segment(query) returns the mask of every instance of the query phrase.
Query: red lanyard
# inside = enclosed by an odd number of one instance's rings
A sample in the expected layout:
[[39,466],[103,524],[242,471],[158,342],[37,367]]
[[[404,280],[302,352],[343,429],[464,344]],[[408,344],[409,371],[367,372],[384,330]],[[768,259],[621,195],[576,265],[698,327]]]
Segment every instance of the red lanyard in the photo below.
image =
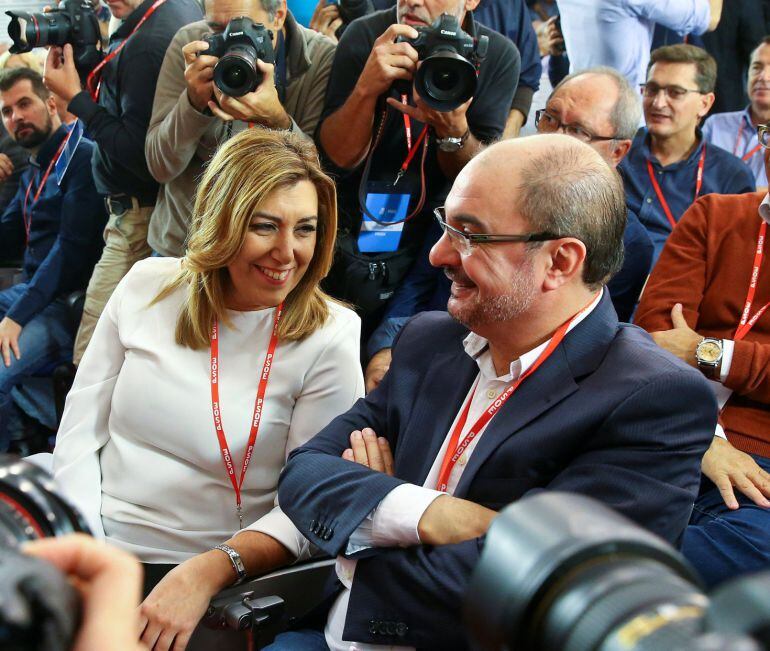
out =
[[211,332],[210,357],[211,390],[212,410],[214,423],[224,464],[236,496],[236,510],[239,520],[240,528],[243,528],[241,490],[247,469],[249,465],[260,425],[265,394],[278,340],[278,327],[283,308],[283,302],[275,308],[275,315],[272,333],[260,376],[248,441],[239,480],[236,480],[233,460],[222,423],[222,417],[219,394],[219,374],[218,321],[214,321]]
[[[739,146],[742,139],[744,127],[743,118],[742,116],[735,144],[733,154],[737,156],[737,151]],[[757,144],[754,148],[749,151],[742,156],[742,160],[746,162],[750,159],[761,149],[761,145]]]
[[531,366],[492,403],[472,426],[463,440],[459,442],[460,435],[465,426],[478,383],[474,386],[453,430],[445,454],[438,477],[436,490],[445,492],[452,472],[457,462],[471,443],[483,430],[489,422],[513,394],[526,378],[533,374],[550,356],[566,336],[570,324],[594,302],[595,296],[588,304],[559,327],[546,347]]
[[738,341],[743,339],[762,315],[770,306],[770,302],[767,303],[750,318],[749,317],[755,294],[757,285],[759,272],[762,262],[764,253],[763,251],[767,228],[767,223],[762,220],[758,236],[757,245],[752,273],[750,281],[745,304],[741,317],[739,325],[736,330],[734,340]]
[[[57,151],[51,160],[32,200],[32,209],[36,204],[53,168],[66,145],[74,129],[73,128],[62,141]],[[34,180],[32,176],[28,185],[26,191],[22,208],[22,214],[26,236],[26,243],[28,243],[30,234],[32,215],[27,213],[27,208],[29,197]]]
[[[403,114],[407,144],[407,155],[398,172],[395,180],[393,184],[395,186],[401,179],[407,171],[410,164],[426,135],[427,129],[427,124],[424,127],[413,146],[412,143],[411,120],[409,115]],[[401,100],[404,105],[408,105],[408,100],[406,95],[402,93]]]
[[[139,29],[150,16],[162,5],[167,1],[165,0],[156,0],[152,6],[147,10],[138,23],[130,33],[118,46],[118,47],[105,57],[89,74],[86,81],[86,86],[94,101],[97,102],[99,97],[101,83],[100,72],[105,65],[117,56],[130,39]],[[138,71],[133,74],[140,74]]]
[[[676,226],[676,222],[668,204],[655,176],[654,170],[651,162],[648,158],[647,163],[647,168],[651,183],[661,205],[672,229]],[[697,169],[694,201],[698,198],[702,185],[703,175],[706,153],[706,146],[704,142]]]

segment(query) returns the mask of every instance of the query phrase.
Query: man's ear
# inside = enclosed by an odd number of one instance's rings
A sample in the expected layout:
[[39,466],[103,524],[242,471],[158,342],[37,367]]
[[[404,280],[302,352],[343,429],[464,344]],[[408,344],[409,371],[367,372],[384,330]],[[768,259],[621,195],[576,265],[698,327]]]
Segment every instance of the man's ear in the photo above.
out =
[[287,4],[286,0],[283,0],[276,9],[272,26],[273,29],[277,31],[283,28],[286,19],[287,13]]
[[614,141],[616,142],[611,152],[612,164],[616,167],[625,157],[629,151],[632,145],[632,141],[628,139]]
[[56,104],[56,98],[52,93],[45,101],[48,112],[51,117],[58,116],[58,112]]
[[585,244],[576,238],[567,237],[562,239],[546,242],[545,246],[550,256],[543,287],[547,291],[552,291],[571,281],[577,276],[581,276],[586,256],[586,249]]
[[715,100],[715,94],[713,92],[702,95],[702,105],[699,111],[698,116],[702,119],[707,115],[713,104]]

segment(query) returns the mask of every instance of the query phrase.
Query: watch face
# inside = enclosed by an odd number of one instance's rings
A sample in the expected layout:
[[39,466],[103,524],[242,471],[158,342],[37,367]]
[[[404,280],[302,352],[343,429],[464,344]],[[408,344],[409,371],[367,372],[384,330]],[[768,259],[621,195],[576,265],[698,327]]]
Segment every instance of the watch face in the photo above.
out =
[[713,363],[718,361],[722,352],[721,347],[716,343],[707,341],[700,344],[698,348],[698,359],[706,363]]

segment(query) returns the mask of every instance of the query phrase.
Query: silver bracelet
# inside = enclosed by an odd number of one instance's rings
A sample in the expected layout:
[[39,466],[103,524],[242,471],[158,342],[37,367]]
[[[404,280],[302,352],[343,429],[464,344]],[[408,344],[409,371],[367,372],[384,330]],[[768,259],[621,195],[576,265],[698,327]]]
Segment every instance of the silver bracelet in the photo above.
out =
[[240,555],[237,551],[228,545],[224,544],[219,544],[213,548],[221,551],[227,554],[237,575],[237,581],[243,580],[246,576],[246,570]]

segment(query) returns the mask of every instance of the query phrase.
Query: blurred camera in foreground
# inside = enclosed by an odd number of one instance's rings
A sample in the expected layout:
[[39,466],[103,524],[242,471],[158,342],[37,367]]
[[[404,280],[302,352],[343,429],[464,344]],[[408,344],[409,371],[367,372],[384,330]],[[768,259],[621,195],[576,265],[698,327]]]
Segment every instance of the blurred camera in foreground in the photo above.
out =
[[56,493],[51,477],[43,470],[25,461],[6,455],[0,455],[0,648],[4,651],[64,651],[69,648],[79,625],[80,610],[78,595],[59,571],[49,564],[20,553],[17,548],[25,542],[47,537],[88,531],[86,524],[78,512]]
[[272,33],[261,23],[254,23],[249,17],[239,17],[231,20],[222,34],[213,34],[203,38],[209,45],[208,50],[200,53],[220,58],[214,69],[214,83],[226,96],[239,97],[254,91],[262,82],[263,76],[257,66],[257,58],[273,65],[275,61],[272,43]]
[[414,77],[414,87],[424,102],[433,109],[444,112],[453,111],[474,96],[477,85],[477,70],[487,53],[489,39],[485,35],[476,40],[461,29],[457,18],[449,14],[443,14],[429,27],[415,27],[419,34],[416,39],[399,38],[398,41],[410,43],[417,51],[421,63]]
[[471,579],[465,602],[465,621],[479,648],[526,651],[770,651],[770,573],[759,574],[727,583],[708,598],[701,590],[699,582],[685,560],[665,542],[596,501],[583,496],[546,491],[520,501],[505,509],[489,529],[481,559]]
[[44,13],[34,13],[6,11],[11,20],[8,27],[8,33],[13,43],[10,52],[14,54],[28,52],[37,47],[62,46],[68,43],[72,44],[75,65],[81,77],[85,77],[102,60],[102,53],[100,47],[100,30],[96,14],[90,0],[63,0],[58,8]]

